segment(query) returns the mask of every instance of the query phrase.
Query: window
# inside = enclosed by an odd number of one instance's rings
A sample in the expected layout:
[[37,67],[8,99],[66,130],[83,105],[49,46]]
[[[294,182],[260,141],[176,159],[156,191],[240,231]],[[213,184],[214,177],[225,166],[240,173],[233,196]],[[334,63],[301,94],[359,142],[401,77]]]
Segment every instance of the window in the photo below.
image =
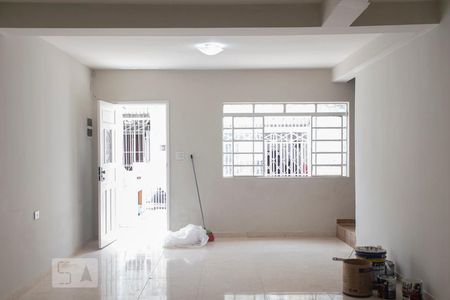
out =
[[344,102],[336,103],[248,103],[242,104],[224,103],[223,108],[223,177],[247,176],[268,177],[300,177],[323,176],[348,176],[348,103]]
[[134,163],[142,163],[150,161],[150,120],[144,116],[127,114],[129,115],[124,115],[123,128],[123,140],[124,166],[126,170],[131,171]]

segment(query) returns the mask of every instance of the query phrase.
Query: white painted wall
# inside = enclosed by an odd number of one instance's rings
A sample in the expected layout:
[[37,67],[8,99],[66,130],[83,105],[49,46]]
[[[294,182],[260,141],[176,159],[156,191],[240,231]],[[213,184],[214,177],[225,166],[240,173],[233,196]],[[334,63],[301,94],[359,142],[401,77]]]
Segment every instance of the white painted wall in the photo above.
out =
[[[93,201],[95,196],[93,170],[94,161],[93,140],[86,137],[86,118],[96,116],[90,90],[90,70],[47,43],[35,38],[16,38],[0,36],[0,209],[0,300],[27,286],[42,274],[50,270],[52,258],[72,255],[85,242],[93,236]],[[40,210],[40,220],[33,221],[33,210]]]
[[222,135],[221,131],[222,103],[229,101],[353,101],[354,93],[353,84],[331,83],[331,72],[326,70],[249,71],[96,71],[94,79],[94,92],[95,98],[110,101],[168,100],[170,104],[170,187],[171,197],[170,210],[171,229],[177,229],[189,223],[201,223],[192,171],[189,159],[182,161],[175,160],[175,152],[182,151],[188,154],[193,153],[197,157],[199,184],[206,214],[207,225],[215,232],[228,233],[296,233],[322,235],[335,235],[336,218],[354,218],[354,177],[346,178],[274,179],[246,178],[224,179],[222,175]]
[[424,279],[426,289],[438,299],[449,299],[450,291],[450,262],[449,258],[450,240],[450,39],[450,10],[447,4],[444,10],[445,16],[439,27],[415,40],[401,49],[369,67],[357,75],[356,82],[356,201],[357,239],[359,244],[380,244],[387,248],[389,255],[397,264],[399,272],[405,276]]

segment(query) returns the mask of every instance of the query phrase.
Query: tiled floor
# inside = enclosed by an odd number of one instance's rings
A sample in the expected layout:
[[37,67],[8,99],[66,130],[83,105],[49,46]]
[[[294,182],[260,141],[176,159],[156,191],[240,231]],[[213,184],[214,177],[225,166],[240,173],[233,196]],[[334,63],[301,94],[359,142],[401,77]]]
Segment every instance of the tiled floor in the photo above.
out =
[[340,295],[341,287],[341,263],[332,261],[332,256],[347,257],[351,252],[351,248],[336,238],[266,239],[219,239],[203,248],[163,250],[156,242],[134,242],[126,236],[115,243],[100,251],[95,249],[96,243],[90,244],[79,257],[91,257],[99,259],[99,287],[86,289],[52,288],[50,275],[25,295],[22,299],[64,299],[121,299],[188,300],[195,299],[216,300],[325,300],[350,299],[350,297]]

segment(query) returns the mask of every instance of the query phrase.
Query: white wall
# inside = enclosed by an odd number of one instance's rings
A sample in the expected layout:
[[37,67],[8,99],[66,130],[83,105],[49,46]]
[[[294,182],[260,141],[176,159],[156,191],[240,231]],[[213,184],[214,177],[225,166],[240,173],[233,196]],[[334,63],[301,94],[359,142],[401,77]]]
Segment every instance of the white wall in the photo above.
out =
[[354,177],[346,178],[274,179],[246,178],[224,179],[222,175],[222,135],[221,131],[222,103],[229,101],[353,101],[354,91],[352,84],[339,84],[331,83],[331,72],[324,70],[289,71],[97,71],[94,80],[94,94],[97,99],[112,101],[166,100],[170,103],[170,126],[171,190],[170,217],[172,229],[177,229],[188,223],[201,223],[190,160],[180,161],[175,160],[175,152],[182,151],[188,154],[193,153],[197,157],[199,184],[206,214],[207,225],[215,232],[228,233],[295,233],[325,235],[335,235],[336,218],[354,218]]
[[[0,36],[0,221],[0,300],[27,286],[42,274],[50,270],[52,258],[72,255],[85,242],[93,236],[94,179],[93,174],[93,141],[86,136],[86,118],[95,115],[90,89],[90,70],[83,66],[47,43],[34,38],[16,38]],[[40,220],[33,221],[33,210],[40,210]]]
[[357,239],[359,244],[380,244],[387,248],[389,255],[398,264],[400,274],[424,279],[427,290],[438,299],[449,299],[450,291],[449,262],[450,236],[450,42],[450,11],[447,5],[444,19],[438,28],[420,37],[396,52],[366,69],[356,76],[356,201]]

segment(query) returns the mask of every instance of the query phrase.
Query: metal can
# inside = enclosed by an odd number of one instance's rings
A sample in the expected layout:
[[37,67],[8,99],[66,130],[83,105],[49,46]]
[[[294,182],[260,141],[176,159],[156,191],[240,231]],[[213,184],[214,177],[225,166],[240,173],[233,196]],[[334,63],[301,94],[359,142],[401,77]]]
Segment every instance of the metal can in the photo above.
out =
[[421,280],[407,279],[403,279],[402,282],[402,299],[405,300],[423,300],[423,284]]
[[396,283],[397,279],[396,276],[382,274],[377,276],[377,285],[378,297],[382,298],[383,299],[396,299]]

